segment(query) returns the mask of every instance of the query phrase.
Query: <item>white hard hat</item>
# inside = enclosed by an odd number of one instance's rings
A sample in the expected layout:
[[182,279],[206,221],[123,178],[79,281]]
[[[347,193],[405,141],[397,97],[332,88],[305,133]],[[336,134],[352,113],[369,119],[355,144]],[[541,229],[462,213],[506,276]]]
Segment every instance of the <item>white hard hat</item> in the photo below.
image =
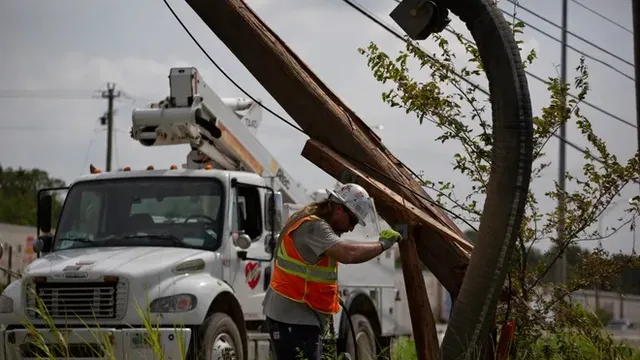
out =
[[351,183],[340,186],[336,191],[334,191],[327,189],[326,191],[330,198],[333,198],[346,207],[359,219],[359,225],[366,226],[365,218],[367,217],[371,209],[371,203],[370,198],[366,190],[359,185]]

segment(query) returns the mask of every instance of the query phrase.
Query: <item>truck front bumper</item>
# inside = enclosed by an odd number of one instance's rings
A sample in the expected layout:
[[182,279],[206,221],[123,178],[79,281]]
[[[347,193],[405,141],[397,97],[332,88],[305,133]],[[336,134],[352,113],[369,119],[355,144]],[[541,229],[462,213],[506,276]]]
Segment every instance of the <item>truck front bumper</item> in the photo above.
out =
[[0,359],[15,360],[49,358],[48,350],[53,358],[76,359],[103,359],[107,358],[119,360],[144,359],[154,359],[163,358],[156,353],[161,352],[166,360],[175,360],[184,359],[191,339],[191,329],[160,328],[152,330],[158,341],[150,341],[150,337],[145,329],[86,328],[60,330],[55,332],[48,329],[38,329],[38,334],[32,334],[29,330],[23,329],[5,330],[0,328]]

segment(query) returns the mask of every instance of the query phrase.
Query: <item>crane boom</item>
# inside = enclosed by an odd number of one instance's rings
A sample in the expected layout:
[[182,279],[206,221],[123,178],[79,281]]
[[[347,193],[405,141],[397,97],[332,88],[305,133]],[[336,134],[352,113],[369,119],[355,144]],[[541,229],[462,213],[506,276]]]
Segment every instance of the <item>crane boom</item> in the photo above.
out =
[[310,198],[303,187],[292,178],[255,136],[261,121],[261,105],[249,99],[233,98],[220,98],[201,78],[196,68],[190,67],[175,67],[170,70],[169,80],[170,86],[170,95],[160,102],[151,104],[148,108],[133,109],[131,137],[145,146],[162,146],[188,144],[192,148],[183,167],[195,169],[210,165],[217,169],[235,171],[251,171],[269,180],[275,190],[283,192],[283,201],[298,204],[306,204],[310,202]]

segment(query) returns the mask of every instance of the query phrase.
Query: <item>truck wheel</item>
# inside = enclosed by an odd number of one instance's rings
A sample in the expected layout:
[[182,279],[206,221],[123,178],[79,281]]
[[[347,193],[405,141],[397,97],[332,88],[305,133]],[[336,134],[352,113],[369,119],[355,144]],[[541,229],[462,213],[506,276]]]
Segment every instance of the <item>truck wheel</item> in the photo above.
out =
[[[376,348],[376,337],[372,327],[369,321],[365,316],[358,314],[351,315],[351,321],[353,325],[358,346],[358,360],[372,360],[377,359]],[[346,349],[353,359],[355,359],[355,353],[353,337],[350,327],[345,335],[346,337]]]
[[206,354],[205,359],[218,360],[244,360],[243,347],[242,341],[239,330],[231,317],[223,313],[214,313],[207,318],[203,326],[204,335],[202,341],[201,353]]

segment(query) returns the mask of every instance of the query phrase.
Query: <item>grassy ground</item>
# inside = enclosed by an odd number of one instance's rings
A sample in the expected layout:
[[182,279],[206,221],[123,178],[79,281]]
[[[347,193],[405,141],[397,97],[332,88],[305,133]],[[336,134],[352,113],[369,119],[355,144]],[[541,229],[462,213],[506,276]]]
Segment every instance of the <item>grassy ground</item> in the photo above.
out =
[[[640,360],[640,351],[630,351],[628,356],[612,356],[610,350],[616,344],[594,344],[587,338],[576,332],[566,332],[542,337],[529,349],[519,349],[518,354],[513,360],[536,359],[558,360],[573,359],[623,359]],[[62,359],[69,359],[69,350],[67,341],[69,334],[63,329],[58,329],[44,307],[41,300],[37,298],[37,306],[34,310],[43,318],[47,326],[57,341],[53,345],[43,337],[41,333],[30,323],[24,323],[31,335],[30,340],[32,346],[39,350],[42,359],[61,359],[54,354],[63,354]],[[158,325],[154,323],[151,313],[143,307],[135,305],[146,333],[146,340],[149,344],[154,354],[150,360],[168,360],[163,353],[158,330]],[[404,338],[394,342],[393,346],[385,351],[394,360],[412,360],[417,359],[416,350],[412,339]],[[100,345],[106,359],[116,360],[113,347],[106,335],[98,330],[91,333],[94,338],[92,342]],[[181,353],[185,353],[186,341],[179,334],[180,326],[176,326],[176,337]],[[86,328],[100,328],[95,324],[83,323]]]

